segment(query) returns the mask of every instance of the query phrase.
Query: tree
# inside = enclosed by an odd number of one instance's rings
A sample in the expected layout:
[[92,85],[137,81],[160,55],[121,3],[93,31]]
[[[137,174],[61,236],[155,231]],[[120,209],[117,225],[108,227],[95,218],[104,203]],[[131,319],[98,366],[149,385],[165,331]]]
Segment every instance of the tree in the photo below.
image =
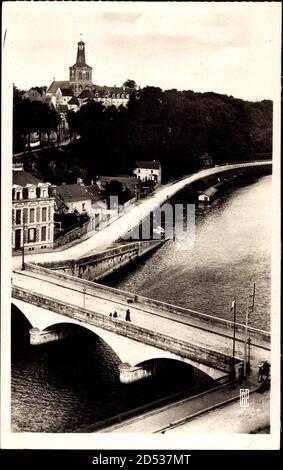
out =
[[131,193],[128,188],[123,188],[123,186],[121,182],[116,180],[111,180],[105,185],[104,192],[105,196],[106,196],[108,208],[110,207],[110,196],[114,196],[118,197],[118,200],[119,204],[123,204],[130,199],[131,195]]
[[130,88],[135,88],[137,85],[135,81],[130,79],[127,79],[123,84],[123,86]]

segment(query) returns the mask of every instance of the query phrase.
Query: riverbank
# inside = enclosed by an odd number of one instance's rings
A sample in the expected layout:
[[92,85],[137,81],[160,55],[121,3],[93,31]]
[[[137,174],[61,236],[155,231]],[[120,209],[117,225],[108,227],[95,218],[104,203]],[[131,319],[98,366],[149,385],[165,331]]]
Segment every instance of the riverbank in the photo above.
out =
[[[36,254],[30,254],[25,256],[26,262],[35,262],[58,261],[77,258],[102,251],[106,249],[110,246],[120,237],[139,224],[140,220],[142,220],[152,211],[161,205],[179,191],[185,187],[197,181],[209,176],[219,174],[224,174],[228,171],[234,170],[237,171],[244,168],[272,167],[272,161],[266,162],[254,162],[230,165],[206,169],[192,175],[183,178],[176,182],[173,182],[162,185],[147,198],[130,207],[128,211],[121,217],[105,228],[101,231],[96,232],[94,235],[78,244],[60,252],[56,252]],[[12,263],[13,269],[18,269],[21,264],[21,260],[18,256],[13,258]]]

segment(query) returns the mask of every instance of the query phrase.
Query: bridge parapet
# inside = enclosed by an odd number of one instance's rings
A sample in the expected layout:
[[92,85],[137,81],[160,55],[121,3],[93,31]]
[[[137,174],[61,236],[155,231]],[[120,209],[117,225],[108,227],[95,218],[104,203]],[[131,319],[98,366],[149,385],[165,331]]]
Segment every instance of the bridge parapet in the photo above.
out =
[[[118,319],[113,320],[103,314],[61,301],[55,300],[47,296],[43,296],[35,293],[29,290],[18,287],[12,287],[12,297],[22,301],[54,312],[65,316],[97,327],[131,339],[138,342],[153,346],[162,350],[168,351],[179,356],[181,358],[187,358],[199,363],[207,365],[208,367],[229,373],[231,369],[231,356],[201,346],[193,343],[184,341],[163,333],[153,331],[130,323],[126,323]],[[237,358],[235,360],[236,368],[243,362]]]
[[[124,303],[130,302],[135,304],[135,308],[149,308],[156,309],[161,315],[171,315],[184,320],[188,323],[199,328],[210,331],[214,331],[221,335],[227,335],[232,337],[233,333],[233,322],[189,309],[152,299],[139,295],[110,287],[66,274],[67,273],[51,270],[39,265],[28,263],[25,268],[29,271],[56,279],[60,282],[60,279],[69,281],[82,289],[85,287],[91,290],[95,290],[96,295],[107,296],[112,296]],[[252,340],[251,344],[260,346],[265,345],[266,349],[270,349],[270,333],[262,330],[257,329],[252,327],[248,327],[248,332]],[[237,341],[244,336],[245,326],[236,322],[236,327]]]
[[123,244],[118,247],[109,249],[104,251],[79,258],[59,261],[39,263],[39,265],[53,271],[62,271],[66,273],[80,278],[84,277],[91,281],[98,280],[103,278],[140,257],[157,248],[164,243],[164,240],[150,240],[146,241],[141,241]]

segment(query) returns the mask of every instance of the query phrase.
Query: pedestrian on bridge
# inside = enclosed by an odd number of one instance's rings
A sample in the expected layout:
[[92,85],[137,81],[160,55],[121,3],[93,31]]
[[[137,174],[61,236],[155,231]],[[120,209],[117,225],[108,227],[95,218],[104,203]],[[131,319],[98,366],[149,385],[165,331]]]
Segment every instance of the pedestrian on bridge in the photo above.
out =
[[128,321],[130,321],[131,323],[130,314],[130,310],[128,309],[127,308],[126,313],[125,320]]

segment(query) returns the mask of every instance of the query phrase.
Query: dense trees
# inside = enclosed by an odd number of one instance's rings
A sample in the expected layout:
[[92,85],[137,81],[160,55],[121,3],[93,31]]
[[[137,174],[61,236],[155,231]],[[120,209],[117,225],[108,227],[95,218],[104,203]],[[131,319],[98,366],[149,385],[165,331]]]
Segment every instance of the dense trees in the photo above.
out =
[[[215,163],[251,160],[259,153],[272,151],[272,102],[268,100],[257,102],[250,102],[211,92],[203,93],[195,93],[191,91],[178,91],[174,89],[164,91],[156,87],[147,87],[132,92],[127,108],[104,107],[101,103],[91,101],[81,107],[78,113],[68,112],[67,117],[71,132],[78,132],[82,138],[73,142],[63,150],[41,153],[43,162],[39,159],[34,163],[38,176],[46,178],[44,172],[54,178],[54,183],[75,182],[78,176],[85,178],[87,183],[97,175],[129,174],[133,171],[135,160],[159,160],[162,165],[163,178],[167,179],[192,172],[198,168],[200,155],[207,152],[213,157]],[[22,106],[27,106],[23,99]]]
[[13,121],[13,151],[15,152],[23,150],[26,143],[30,146],[31,133],[36,132],[39,134],[39,138],[41,141],[42,134],[46,132],[49,142],[50,135],[52,131],[58,131],[58,127],[61,121],[60,116],[54,108],[43,102],[39,101],[31,101],[27,99],[22,99],[24,92],[17,89],[14,85]]

